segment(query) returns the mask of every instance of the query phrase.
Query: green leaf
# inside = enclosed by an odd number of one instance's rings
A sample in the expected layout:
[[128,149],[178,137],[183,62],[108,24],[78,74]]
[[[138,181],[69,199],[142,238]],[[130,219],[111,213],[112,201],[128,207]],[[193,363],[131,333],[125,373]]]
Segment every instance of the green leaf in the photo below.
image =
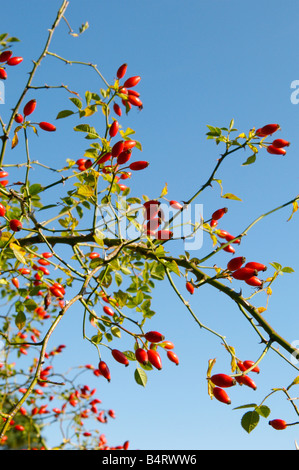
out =
[[269,264],[273,267],[274,267],[275,270],[280,271],[282,267],[282,265],[276,262],[274,262]]
[[24,313],[25,312],[19,311],[15,319],[15,323],[18,329],[20,330],[25,326],[26,322],[26,317]]
[[170,261],[172,262],[167,262],[166,265],[167,268],[171,271],[178,275],[180,278],[180,272],[177,264],[175,260]]
[[294,272],[294,269],[290,267],[285,267],[280,270],[285,273],[290,273]]
[[257,406],[257,404],[253,403],[251,404],[242,405],[234,408],[232,409],[234,410],[248,408],[256,408]]
[[136,361],[136,357],[134,352],[129,350],[125,351],[123,351],[123,353],[127,358],[127,359],[132,361]]
[[260,416],[259,418],[259,414],[255,411],[249,411],[243,415],[241,422],[241,424],[243,428],[248,434],[253,431],[259,422]]
[[146,373],[143,369],[139,368],[136,368],[135,373],[134,371],[134,376],[136,383],[144,387],[146,386],[147,381],[147,377]]
[[42,191],[43,190],[43,186],[42,188],[41,184],[35,183],[37,184],[34,184],[29,187],[29,191],[30,195],[35,195]]
[[38,306],[34,300],[32,299],[27,299],[26,301],[25,299],[24,305],[26,309],[30,312],[34,311]]
[[59,112],[56,118],[57,119],[61,119],[69,116],[73,114],[74,114],[74,112],[70,110],[63,110]]
[[252,164],[256,161],[256,156],[254,153],[252,156],[248,157],[248,159],[241,165],[243,166],[247,165]]
[[265,418],[267,418],[270,414],[271,411],[270,408],[264,405],[260,405],[262,406],[256,407],[255,411],[261,416]]
[[80,109],[82,108],[82,104],[81,100],[77,99],[79,98],[72,97],[71,99],[70,97],[70,101],[72,101],[72,102],[76,107]]
[[121,338],[121,332],[119,328],[115,326],[111,327],[111,330],[110,330],[113,335],[114,336],[120,338]]

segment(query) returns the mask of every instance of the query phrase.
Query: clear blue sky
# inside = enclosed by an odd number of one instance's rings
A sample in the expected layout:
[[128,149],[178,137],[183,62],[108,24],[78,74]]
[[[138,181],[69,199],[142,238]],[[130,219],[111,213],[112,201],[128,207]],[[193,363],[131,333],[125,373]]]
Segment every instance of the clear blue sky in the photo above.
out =
[[[206,139],[206,125],[227,126],[233,117],[240,132],[272,122],[281,124],[280,136],[292,142],[286,157],[270,156],[265,150],[261,151],[255,164],[247,167],[240,166],[249,154],[236,154],[222,166],[218,176],[223,182],[224,190],[240,197],[242,202],[221,200],[217,185],[205,192],[201,199],[206,219],[220,205],[230,207],[222,227],[234,234],[240,232],[259,215],[294,197],[298,192],[299,106],[291,103],[291,83],[299,78],[297,54],[299,5],[294,1],[251,2],[178,0],[148,1],[71,1],[66,16],[75,31],[88,20],[90,27],[80,38],[67,36],[67,26],[62,22],[49,49],[66,58],[96,63],[108,81],[113,79],[119,65],[128,62],[128,74],[142,76],[139,87],[144,105],[142,112],[133,112],[123,118],[123,125],[132,127],[143,146],[143,159],[151,162],[149,168],[131,181],[132,195],[146,194],[151,198],[156,198],[167,181],[169,199],[186,200],[206,181],[222,149]],[[231,391],[232,407],[225,406],[207,397],[206,376],[208,359],[217,357],[215,371],[228,370],[229,359],[219,341],[198,327],[167,284],[158,287],[152,304],[157,313],[149,324],[150,329],[158,329],[174,342],[180,359],[179,368],[164,359],[162,371],[150,373],[146,389],[135,385],[132,365],[125,370],[118,364],[111,364],[113,379],[110,384],[90,376],[91,384],[98,389],[103,405],[115,410],[117,419],[103,428],[109,442],[116,445],[129,438],[133,449],[294,449],[294,440],[299,441],[298,427],[292,427],[282,432],[273,431],[264,419],[249,436],[240,426],[242,412],[231,408],[247,403],[260,402],[272,387],[287,386],[298,373],[271,352],[261,364],[262,373],[255,378],[259,389],[255,391],[238,387]],[[237,250],[238,254],[268,264],[275,261],[295,269],[295,274],[279,277],[265,317],[291,342],[299,339],[297,296],[298,257],[297,244],[299,222],[297,216],[287,223],[289,208],[273,215],[255,226]],[[1,30],[21,39],[15,50],[25,58],[21,66],[10,71],[6,86],[5,114],[13,105],[16,90],[21,90],[32,60],[38,57],[61,1],[43,2],[14,0],[1,5]],[[262,350],[257,337],[240,314],[239,310],[221,294],[207,287],[189,299],[200,320],[226,336],[228,343],[235,347],[239,356],[249,359],[256,359]],[[78,122],[68,119],[57,122],[56,138],[45,136],[43,142],[32,143],[32,151],[40,161],[58,166],[67,158],[78,159],[87,143],[69,130]],[[51,341],[53,345],[64,343],[68,345],[63,356],[66,368],[77,363],[97,363],[96,350],[82,340],[80,309],[76,308],[63,321]],[[36,75],[35,84],[65,84],[83,95],[86,89],[97,92],[103,85],[91,70],[78,66],[69,67],[49,58]],[[54,120],[59,110],[70,107],[66,91],[32,92],[38,99],[40,120]],[[272,411],[270,416],[292,422],[296,420],[290,405],[276,397],[266,402]],[[224,266],[231,255],[221,253],[215,262]],[[211,250],[210,241],[206,239],[198,257]],[[266,298],[261,296],[258,301],[263,307]],[[50,432],[50,441],[56,441]]]

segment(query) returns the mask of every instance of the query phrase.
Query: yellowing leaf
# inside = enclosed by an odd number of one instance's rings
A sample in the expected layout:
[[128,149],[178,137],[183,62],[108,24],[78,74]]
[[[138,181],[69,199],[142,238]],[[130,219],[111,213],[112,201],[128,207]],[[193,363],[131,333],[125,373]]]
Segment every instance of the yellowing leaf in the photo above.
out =
[[267,295],[272,295],[272,291],[271,287],[268,287],[266,291]]
[[297,201],[294,201],[293,204],[293,210],[290,216],[287,220],[288,221],[290,221],[296,211],[298,210],[299,206]]
[[11,147],[12,149],[16,147],[18,143],[19,142],[17,133],[15,133],[13,139],[12,138],[12,143]]
[[268,309],[264,307],[260,307],[256,309],[258,312],[258,313],[262,313]]
[[166,182],[165,185],[161,193],[160,198],[166,195],[167,195],[168,191],[168,185]]
[[[207,378],[210,378],[211,376],[212,369],[216,362],[216,358],[212,360],[209,360],[207,374]],[[214,386],[212,382],[209,379],[208,382],[208,393],[211,398],[212,400],[213,398],[213,390]]]
[[229,193],[227,193],[223,195],[220,197],[227,199],[242,201],[243,200],[233,194]]

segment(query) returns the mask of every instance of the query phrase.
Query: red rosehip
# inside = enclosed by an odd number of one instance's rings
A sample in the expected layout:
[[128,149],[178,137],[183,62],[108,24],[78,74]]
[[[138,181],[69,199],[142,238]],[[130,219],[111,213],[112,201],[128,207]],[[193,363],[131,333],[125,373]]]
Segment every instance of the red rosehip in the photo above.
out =
[[192,294],[194,293],[194,289],[195,289],[193,284],[192,283],[188,281],[187,283],[186,281],[186,288],[189,293]]
[[271,154],[278,155],[284,155],[286,154],[286,150],[283,148],[277,148],[272,145],[269,145],[267,148],[267,152]]
[[[247,370],[242,361],[238,361],[237,364],[237,365],[241,372],[243,372]],[[238,379],[236,376],[236,380]]]
[[32,114],[36,107],[36,101],[35,99],[31,99],[24,107],[23,112],[24,116],[28,116],[28,115]]
[[174,200],[171,200],[169,203],[172,208],[179,210],[183,208],[183,206],[178,202]]
[[18,57],[14,56],[16,57],[11,57],[7,62],[6,61],[7,65],[11,66],[15,66],[19,64],[23,61],[23,57]]
[[0,54],[0,62],[7,62],[7,60],[9,60],[12,56],[12,51],[5,51]]
[[119,156],[122,151],[123,153],[124,146],[124,142],[122,141],[117,141],[113,146],[111,151],[112,157],[117,157]]
[[226,241],[229,242],[231,241],[234,240],[233,243],[238,244],[240,244],[240,239],[233,240],[236,239],[234,238],[236,237],[228,233],[225,237]]
[[22,228],[22,224],[19,220],[15,219],[13,219],[9,221],[9,225],[11,230],[15,232],[17,232],[21,230]]
[[45,131],[51,132],[56,131],[56,127],[52,124],[47,122],[40,122],[39,125],[40,128]]
[[170,341],[162,341],[164,342],[160,343],[160,347],[161,346],[166,349],[174,349],[174,344]]
[[216,399],[221,402],[227,404],[231,404],[231,401],[226,391],[219,387],[214,387],[213,390],[213,394]]
[[22,425],[15,425],[14,429],[21,432],[25,430],[24,426]]
[[173,236],[173,232],[169,230],[160,230],[156,232],[155,236],[157,240],[168,240],[172,238]]
[[114,314],[114,312],[111,307],[107,306],[104,306],[103,309],[104,313],[110,316],[113,316]]
[[119,116],[123,115],[122,114],[122,111],[120,107],[117,103],[114,103],[113,108],[113,109],[116,115],[117,114]]
[[232,377],[228,375],[224,374],[214,374],[210,379],[214,385],[215,385],[222,388],[226,388],[234,386],[236,384],[236,380]]
[[63,292],[57,287],[53,286],[51,286],[50,289],[51,293],[57,298],[63,298],[64,296]]
[[224,239],[228,236],[230,236],[229,232],[228,232],[224,230],[219,230],[219,232],[217,232],[217,236],[221,238],[225,238]]
[[31,271],[27,268],[21,268],[17,271],[19,271],[19,273],[23,275],[30,274]]
[[110,382],[111,378],[110,372],[108,367],[106,363],[104,361],[100,361],[98,365],[98,368],[101,374]]
[[239,280],[245,280],[257,275],[257,270],[253,269],[254,268],[243,267],[233,272],[232,275],[233,278]]
[[14,277],[13,279],[12,277],[12,283],[18,290],[19,286],[19,280],[18,279]]
[[120,177],[122,179],[127,179],[131,177],[131,172],[124,172],[126,173],[122,173]]
[[240,256],[242,257],[237,257],[230,260],[227,264],[227,269],[231,271],[234,271],[240,269],[243,264],[245,263],[246,259],[247,258]]
[[133,105],[133,106],[142,107],[143,105],[143,104],[139,97],[132,95],[128,95],[128,99],[129,103]]
[[127,140],[125,141],[124,142],[124,151],[130,150],[136,146],[137,142],[134,140]]
[[140,93],[135,90],[133,90],[129,89],[127,94],[129,95],[127,96],[132,95],[130,96],[140,97]]
[[135,356],[137,361],[142,364],[145,365],[148,361],[148,355],[146,350],[142,348],[137,348],[135,352]]
[[[245,369],[246,370],[253,366],[254,365],[254,361],[246,360],[247,361],[243,361],[243,365]],[[253,372],[259,373],[260,371],[259,367],[257,366],[250,370]]]
[[98,164],[103,164],[107,162],[107,161],[111,159],[112,155],[110,152],[108,152],[106,153],[100,154],[99,159],[97,161]]
[[141,79],[141,77],[139,76],[135,76],[128,78],[124,83],[123,88],[130,88],[134,87],[138,84]]
[[118,68],[117,73],[117,75],[116,73],[118,79],[122,79],[126,73],[127,69],[127,64],[125,63],[123,64]]
[[138,161],[131,163],[129,167],[132,171],[137,171],[142,170],[148,167],[149,163],[150,162],[144,161]]
[[5,206],[1,203],[0,204],[0,216],[3,217],[5,215],[6,211],[6,210]]
[[260,137],[265,137],[269,135],[271,135],[279,129],[281,129],[280,128],[279,124],[268,124],[259,129],[256,130],[255,134]]
[[212,215],[211,219],[214,220],[218,220],[223,217],[224,214],[228,212],[228,208],[224,207],[226,208],[222,208],[215,211]]
[[120,154],[117,158],[117,163],[120,165],[127,163],[130,160],[131,156],[131,151],[124,151],[120,153]]
[[277,139],[272,142],[272,146],[278,148],[286,147],[290,146],[290,142],[287,141],[283,139]]
[[25,120],[24,119],[22,115],[18,113],[14,116],[14,118],[15,122],[20,124],[21,123]]
[[[234,254],[235,252],[235,250],[232,245],[228,245],[224,247],[223,250],[230,253]],[[224,244],[221,244],[222,247]]]
[[217,226],[218,225],[218,221],[217,220],[213,220],[213,218],[210,223],[211,228],[213,228]]
[[245,280],[246,284],[247,284],[254,287],[262,287],[263,283],[263,281],[261,281],[258,277],[254,276],[250,278]]
[[267,270],[267,266],[264,265],[264,264],[256,262],[249,262],[244,266],[247,268],[252,268],[258,271],[265,271]]
[[0,68],[0,79],[2,80],[6,80],[7,78],[7,72],[4,70],[6,69]]
[[167,351],[167,356],[169,360],[173,362],[177,365],[179,365],[179,359],[177,355],[172,351]]
[[116,135],[118,132],[119,128],[119,124],[117,120],[114,120],[109,129],[109,134],[111,138],[116,136]]
[[284,420],[280,419],[275,419],[268,422],[270,423],[267,423],[275,429],[278,430],[282,430],[286,429],[287,425],[287,424]]
[[148,219],[148,220],[156,217],[159,211],[160,202],[155,200],[148,200],[150,201],[146,201],[143,205],[146,211],[145,218]]
[[161,358],[159,354],[156,350],[152,349],[149,349],[148,352],[148,359],[151,364],[156,368],[159,370],[163,369],[162,368],[162,363]]
[[237,380],[239,384],[248,386],[254,390],[258,389],[255,383],[252,378],[247,375],[245,375],[243,376],[236,377],[236,381]]
[[123,449],[126,450],[128,450],[129,446],[129,441],[125,441],[123,445]]
[[166,337],[159,332],[155,331],[149,331],[144,335],[146,340],[152,343],[158,343],[164,340],[165,338]]
[[112,349],[111,352],[114,359],[118,362],[127,366],[129,365],[129,362],[127,358],[124,353],[116,349]]

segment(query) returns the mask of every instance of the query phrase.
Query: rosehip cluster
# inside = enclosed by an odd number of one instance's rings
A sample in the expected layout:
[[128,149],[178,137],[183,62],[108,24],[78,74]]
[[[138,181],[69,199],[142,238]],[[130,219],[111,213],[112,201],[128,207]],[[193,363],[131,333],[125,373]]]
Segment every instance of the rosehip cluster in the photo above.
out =
[[[4,51],[0,54],[0,62],[1,64],[5,64],[9,66],[15,66],[19,64],[23,61],[22,57],[13,56],[13,55],[12,51],[8,50]],[[4,67],[0,66],[0,79],[2,80],[6,80],[7,78],[7,73]]]
[[[283,139],[275,139],[272,143],[267,146],[267,149],[268,153],[276,155],[285,155],[286,153],[285,147],[288,147],[291,143]],[[280,128],[279,124],[267,124],[261,128],[257,129],[255,133],[256,136],[264,138],[269,136],[276,132],[276,131],[280,129]]]
[[[142,110],[143,104],[140,98],[140,93],[132,89],[140,82],[141,78],[140,76],[132,76],[125,80],[123,84],[119,86],[119,92],[126,97],[120,99],[127,112],[131,109],[132,105],[137,107]],[[121,65],[118,69],[116,74],[118,81],[124,78],[127,71],[127,63]],[[120,107],[116,102],[114,105],[114,112],[119,116],[121,116],[122,112]]]
[[212,392],[214,397],[219,401],[226,404],[231,404],[231,400],[228,394],[224,389],[229,388],[234,386],[238,383],[240,385],[245,385],[255,390],[257,387],[255,383],[248,373],[241,375],[240,376],[240,372],[245,372],[249,369],[253,372],[259,373],[260,371],[259,367],[254,365],[255,363],[249,360],[243,361],[245,362],[239,361],[237,363],[237,375],[233,376],[221,373],[213,375],[208,378],[212,384]]
[[[131,158],[132,152],[137,143],[135,140],[125,138],[118,140],[113,144],[110,140],[118,136],[120,129],[119,120],[114,118],[112,124],[108,126],[107,132],[110,138],[109,145],[99,153],[98,157],[95,162],[90,159],[79,158],[76,162],[79,171],[84,171],[90,169],[94,164],[98,165],[100,171],[105,174],[113,174],[113,182],[118,184],[120,191],[127,190],[127,185],[118,183],[121,180],[125,180],[131,177],[133,171],[139,171],[148,167],[149,162],[145,161],[137,161],[128,163]],[[124,81],[123,85],[118,86],[117,91],[117,95],[121,97],[121,101],[126,108],[127,113],[130,110],[132,105],[142,109],[142,103],[139,97],[139,93],[132,89],[138,84],[141,78],[140,76],[133,76]],[[121,80],[127,72],[127,64],[123,64],[117,71],[117,81]],[[122,114],[121,106],[115,102],[112,109],[119,118]]]
[[[19,124],[22,124],[26,118],[34,112],[37,103],[35,99],[33,99],[26,103],[26,104],[23,109],[23,115],[19,113],[16,113],[14,117],[15,122]],[[43,121],[38,123],[39,127],[43,130],[48,132],[52,132],[56,131],[56,127],[52,124],[48,122]]]
[[[230,271],[230,275],[235,279],[239,280],[244,281],[249,285],[253,287],[262,288],[263,284],[262,280],[258,278],[258,273],[262,271],[266,271],[267,267],[261,263],[252,261],[247,263],[243,266],[247,259],[243,256],[239,256],[230,260],[227,264],[227,270]],[[236,244],[240,244],[241,240],[235,237],[225,230],[217,230],[216,233],[219,238],[224,239],[228,242],[232,241],[232,243]],[[218,220],[222,218],[227,212],[228,208],[225,207],[217,210],[213,213],[211,219],[210,226],[213,227],[217,226]],[[233,254],[235,253],[235,248],[231,245],[224,246],[223,250]],[[226,244],[225,243],[221,243],[221,246]]]
[[[160,332],[154,331],[149,331],[143,335],[145,339],[145,344],[141,347],[137,342],[137,346],[135,350],[135,357],[138,362],[143,365],[150,364],[158,370],[162,370],[162,358],[157,350],[158,346],[167,351],[166,355],[169,360],[179,366],[179,359],[172,349],[174,348],[174,344],[170,341],[165,341],[165,337]],[[106,362],[102,360],[99,361],[98,368],[94,370],[94,375],[99,376],[103,376],[109,383],[111,379],[111,374],[108,366]],[[125,354],[117,349],[111,349],[111,353],[114,360],[126,366],[126,368],[129,364],[129,360]],[[110,313],[108,313],[108,309],[104,307],[104,312],[113,315],[112,309],[110,309]],[[88,365],[88,368],[93,368],[92,366]]]

